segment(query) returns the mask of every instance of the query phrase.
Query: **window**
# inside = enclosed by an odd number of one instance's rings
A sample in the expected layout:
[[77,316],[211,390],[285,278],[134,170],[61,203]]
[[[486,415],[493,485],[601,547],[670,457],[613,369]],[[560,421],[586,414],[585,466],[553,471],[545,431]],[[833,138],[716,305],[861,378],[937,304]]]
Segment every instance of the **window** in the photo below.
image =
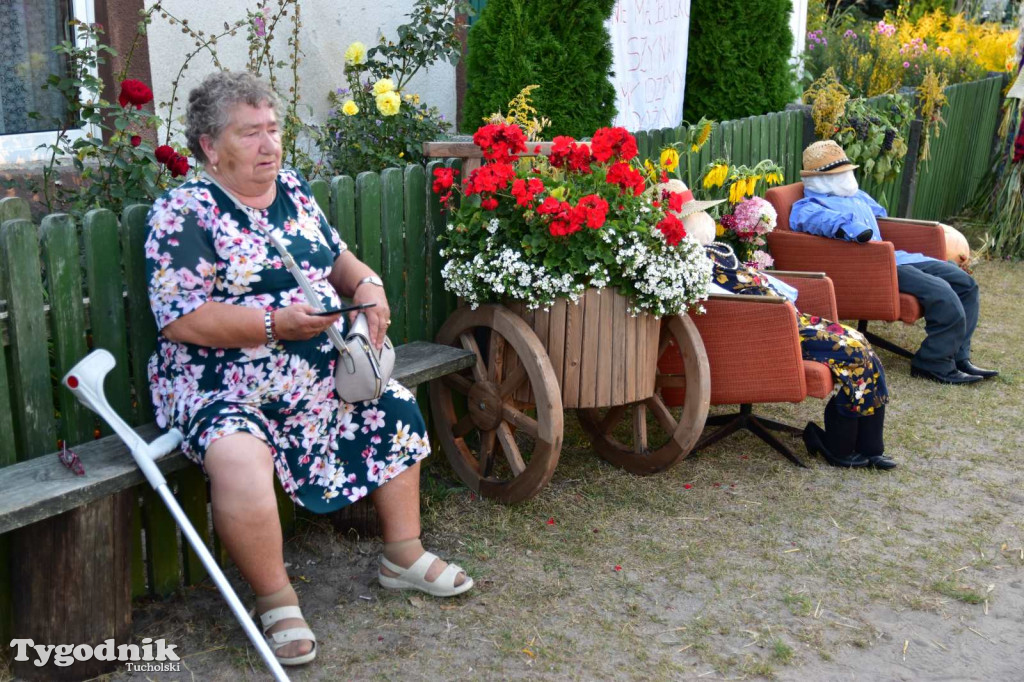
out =
[[[0,0],[0,70],[0,163],[16,163],[43,159],[45,154],[35,148],[55,140],[53,118],[61,116],[65,104],[59,93],[41,89],[50,74],[64,74],[67,68],[62,59],[51,48],[72,36],[69,20],[73,18],[87,22],[94,22],[93,0]],[[73,136],[82,136],[83,130],[73,130],[68,133]],[[39,120],[28,115],[34,111],[43,115]]]

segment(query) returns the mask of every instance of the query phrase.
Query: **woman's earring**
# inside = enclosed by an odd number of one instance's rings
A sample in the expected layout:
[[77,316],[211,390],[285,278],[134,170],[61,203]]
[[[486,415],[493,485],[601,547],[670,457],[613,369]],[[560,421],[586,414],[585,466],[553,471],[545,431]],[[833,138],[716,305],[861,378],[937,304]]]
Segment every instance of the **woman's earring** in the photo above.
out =
[[219,171],[218,166],[214,164],[211,168],[215,173],[218,173]]

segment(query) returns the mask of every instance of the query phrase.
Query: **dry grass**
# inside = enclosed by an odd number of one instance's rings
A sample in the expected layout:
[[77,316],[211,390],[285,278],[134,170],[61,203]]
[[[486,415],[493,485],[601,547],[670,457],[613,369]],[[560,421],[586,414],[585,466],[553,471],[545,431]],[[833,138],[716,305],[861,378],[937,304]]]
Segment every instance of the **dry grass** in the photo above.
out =
[[[953,389],[910,379],[907,361],[883,353],[893,399],[888,411],[887,446],[901,467],[890,473],[838,470],[813,461],[811,470],[796,469],[751,436],[732,437],[661,475],[639,479],[604,464],[591,452],[574,419],[567,419],[566,444],[553,482],[535,499],[509,508],[476,498],[444,476],[447,467],[434,463],[423,510],[426,543],[462,564],[479,582],[470,596],[447,601],[381,591],[373,582],[378,543],[334,538],[325,525],[309,527],[286,550],[306,612],[321,640],[321,657],[293,679],[610,679],[835,678],[840,660],[877,658],[918,670],[915,655],[948,656],[952,670],[972,647],[985,646],[990,666],[1021,661],[1020,635],[999,637],[984,613],[999,611],[1007,585],[1024,577],[1023,457],[1020,451],[1024,322],[1024,278],[1017,263],[981,263],[976,274],[983,288],[983,319],[974,344],[978,363],[1003,369],[1003,377],[980,386]],[[146,605],[137,611],[138,634],[179,641],[195,679],[259,679],[259,662],[213,592],[196,588],[167,602]],[[764,413],[793,424],[820,419],[821,401],[765,407]],[[891,325],[885,332],[911,346],[924,337],[921,329]],[[1002,623],[1019,634],[1020,612]],[[897,673],[881,672],[867,677],[892,679]],[[912,634],[897,622],[917,622]]]

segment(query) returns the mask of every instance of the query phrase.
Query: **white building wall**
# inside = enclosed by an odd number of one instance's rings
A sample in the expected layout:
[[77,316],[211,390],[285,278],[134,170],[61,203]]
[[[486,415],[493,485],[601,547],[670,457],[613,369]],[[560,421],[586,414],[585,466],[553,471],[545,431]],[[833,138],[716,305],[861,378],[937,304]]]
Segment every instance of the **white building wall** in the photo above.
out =
[[[357,40],[372,48],[381,33],[390,38],[396,37],[395,28],[406,21],[413,0],[300,0],[302,24],[299,44],[304,54],[299,73],[301,102],[313,108],[311,115],[305,108],[300,114],[323,122],[329,108],[326,97],[330,90],[345,86],[343,52],[350,43]],[[168,101],[171,96],[171,88],[187,52],[195,48],[179,26],[172,26],[157,16],[150,28],[148,39],[154,95],[157,102]],[[209,33],[223,30],[223,25],[245,17],[247,9],[255,9],[256,0],[163,0],[161,5],[178,18],[187,19],[191,28]],[[406,92],[419,93],[426,102],[439,108],[447,120],[454,119],[456,104],[454,66],[439,62],[428,70],[422,70],[411,82]],[[189,90],[215,68],[210,57],[203,53],[192,61],[179,85],[175,116],[183,115]],[[244,27],[236,36],[223,38],[217,47],[218,57],[227,69],[244,69],[248,58]],[[282,50],[277,59],[288,60],[286,42],[292,19],[287,16],[275,30],[275,43]],[[147,0],[146,8],[155,4],[154,0]],[[290,84],[290,72],[282,75]]]
[[790,18],[790,27],[794,38],[792,56],[796,60],[804,51],[806,44],[808,0],[792,0],[793,8]]

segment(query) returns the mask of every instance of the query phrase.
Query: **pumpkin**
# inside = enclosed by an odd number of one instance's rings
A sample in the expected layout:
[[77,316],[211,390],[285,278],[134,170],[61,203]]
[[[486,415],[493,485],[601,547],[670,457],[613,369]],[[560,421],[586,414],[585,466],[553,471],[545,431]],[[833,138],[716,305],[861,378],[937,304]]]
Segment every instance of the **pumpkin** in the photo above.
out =
[[970,248],[967,240],[963,234],[956,229],[948,225],[942,224],[945,235],[945,239],[946,259],[959,266],[966,264],[970,261]]

